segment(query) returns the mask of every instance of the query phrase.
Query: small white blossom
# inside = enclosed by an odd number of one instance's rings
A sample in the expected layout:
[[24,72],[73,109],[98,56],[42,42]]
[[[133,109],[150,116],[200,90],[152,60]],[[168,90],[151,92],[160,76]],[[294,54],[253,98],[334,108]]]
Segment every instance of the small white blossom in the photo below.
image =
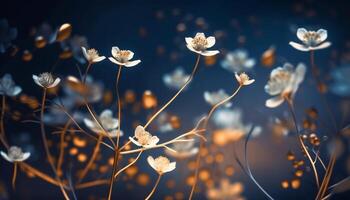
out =
[[8,149],[8,153],[6,154],[5,152],[1,151],[0,153],[2,157],[8,161],[13,163],[14,162],[21,162],[27,160],[30,156],[30,152],[23,152],[21,148],[16,146],[12,146]]
[[166,86],[173,89],[180,89],[186,82],[190,77],[190,75],[186,74],[185,73],[183,69],[184,68],[178,67],[173,72],[169,74],[165,74],[163,77],[163,80]]
[[17,86],[13,80],[11,75],[9,74],[5,74],[0,80],[0,95],[12,96],[16,96],[17,95],[22,91],[21,87]]
[[147,160],[149,164],[157,173],[162,174],[172,171],[176,168],[176,162],[170,162],[168,158],[161,156],[155,159],[151,156],[150,155],[147,159]]
[[112,47],[112,48],[111,52],[113,57],[109,57],[109,60],[114,63],[118,65],[129,67],[132,67],[140,63],[142,61],[140,60],[129,61],[133,58],[134,54],[132,51],[128,50],[121,50],[117,47]]
[[194,140],[191,140],[187,142],[180,142],[174,143],[171,147],[171,149],[175,150],[175,152],[168,149],[165,150],[166,153],[171,156],[177,158],[181,159],[188,158],[197,154],[199,150],[199,148],[194,146],[195,142]]
[[208,50],[206,49],[210,48],[215,45],[215,37],[211,36],[206,38],[204,33],[197,33],[194,38],[188,37],[185,38],[187,48],[192,51],[201,55],[206,56],[213,56],[219,53],[219,51],[217,50]]
[[[221,89],[220,90],[212,92],[206,91],[204,93],[204,98],[206,102],[212,106],[216,105],[217,104],[225,99],[229,97],[229,95],[224,91],[226,90]],[[229,102],[224,105],[227,107],[229,107],[233,104]]]
[[59,78],[54,78],[51,73],[46,72],[39,75],[40,76],[34,75],[32,77],[33,79],[36,84],[42,87],[48,89],[46,88],[51,88],[56,87],[59,83],[61,79]]
[[[113,114],[111,110],[107,109],[103,111],[102,112],[99,117],[99,120],[102,126],[106,130],[110,137],[117,137],[117,131],[119,124],[119,123],[118,119],[114,118],[113,119]],[[84,122],[86,126],[96,133],[102,134],[104,133],[97,122],[93,120],[86,118],[84,118]],[[123,134],[122,130],[120,133],[120,136],[124,135]]]
[[297,33],[297,38],[303,42],[303,44],[301,44],[294,42],[289,42],[290,45],[296,49],[302,51],[307,51],[323,49],[328,47],[332,44],[328,41],[324,42],[327,38],[327,30],[321,29],[317,31],[309,31],[304,28],[298,28]]
[[253,58],[249,58],[248,56],[248,52],[244,50],[239,49],[232,52],[227,53],[224,60],[221,63],[222,67],[227,70],[234,73],[238,73],[251,70],[254,66],[256,63],[255,59]]
[[135,145],[140,146],[147,148],[155,146],[159,141],[159,138],[156,136],[152,136],[149,132],[145,130],[143,126],[140,125],[136,127],[135,131],[134,136],[136,139],[136,140],[131,137],[129,137],[130,141],[134,143]]
[[248,75],[247,74],[243,72],[244,73],[240,73],[239,76],[236,72],[235,75],[235,77],[239,84],[242,85],[248,85],[252,84],[255,80],[254,79],[250,79]]
[[89,63],[96,63],[101,61],[105,59],[107,57],[103,56],[99,56],[99,55],[98,51],[92,48],[93,49],[88,49],[88,51],[85,47],[81,47],[82,49],[83,54],[86,59]]
[[265,104],[268,107],[273,108],[278,106],[283,103],[286,97],[291,97],[293,98],[299,86],[304,79],[305,74],[306,70],[306,66],[300,62],[295,70],[293,66],[289,63],[285,63],[283,67],[279,67],[272,70],[268,83],[265,86],[265,91],[269,94],[276,97],[268,99]]

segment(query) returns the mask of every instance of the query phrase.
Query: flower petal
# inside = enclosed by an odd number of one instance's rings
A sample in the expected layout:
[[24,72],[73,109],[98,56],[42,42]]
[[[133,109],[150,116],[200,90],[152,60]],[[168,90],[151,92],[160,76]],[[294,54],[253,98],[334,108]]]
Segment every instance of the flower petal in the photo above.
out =
[[187,44],[186,47],[191,51],[196,53],[201,54],[201,52],[196,50],[191,46],[193,45]]
[[274,108],[280,105],[284,102],[284,98],[280,97],[282,96],[279,96],[275,97],[268,99],[265,103],[266,106],[270,108]]
[[327,42],[329,41],[325,42],[315,47],[309,48],[312,50],[318,50],[322,49],[327,48],[330,46],[331,46],[331,42]]
[[125,64],[126,63],[122,63],[118,61],[112,57],[109,57],[109,60],[114,63],[118,65],[124,66]]
[[289,42],[289,46],[290,45],[294,48],[301,51],[310,51],[310,49],[304,45],[296,43],[297,42],[291,42],[293,41]]
[[255,83],[255,79],[251,79],[247,81],[245,81],[243,85],[249,85],[253,83],[254,81]]
[[298,28],[297,31],[297,36],[299,40],[304,41],[305,41],[305,35],[306,35],[308,31],[304,28]]
[[15,86],[13,90],[11,95],[13,96],[17,96],[22,90],[22,88],[18,86]]
[[116,46],[114,46],[113,48],[112,46],[111,53],[113,57],[117,57],[117,53],[121,50]]
[[85,47],[81,47],[82,51],[83,54],[87,61],[88,60],[89,62],[90,59],[89,54],[88,56],[87,51]]
[[60,83],[61,79],[60,78],[56,78],[53,84],[52,84],[47,88],[51,88],[55,87]]
[[17,159],[16,161],[21,162],[26,160],[30,157],[31,153],[30,152],[27,152],[23,153],[23,154],[21,159]]
[[100,56],[96,58],[93,60],[94,63],[99,62],[105,59],[107,57],[104,56]]
[[142,145],[131,137],[129,137],[129,140],[133,143],[138,146],[142,146]]
[[207,38],[207,43],[208,43],[206,47],[206,48],[210,48],[215,45],[216,41],[215,37],[211,36]]
[[207,51],[209,50],[205,51],[202,51],[200,54],[204,56],[213,56],[219,53],[219,52],[220,51],[216,50]]
[[100,115],[100,118],[111,118],[113,114],[112,110],[108,109],[106,109],[102,111]]
[[169,172],[174,170],[176,167],[176,162],[171,162],[166,170],[165,169],[163,173]]
[[142,61],[140,60],[134,60],[136,61],[132,61],[125,63],[126,68],[127,67],[132,67],[140,63]]
[[8,156],[5,152],[1,151],[0,153],[3,158],[9,162],[13,162],[14,161],[10,158]]
[[134,54],[134,52],[133,52],[129,50],[128,49],[129,54],[127,58],[129,60],[131,60],[133,58]]
[[43,86],[39,81],[39,77],[36,75],[32,75],[32,77],[35,83],[41,87],[43,87]]
[[320,43],[326,40],[327,38],[327,30],[323,29],[319,29],[317,32],[317,33],[319,37],[317,41]]
[[191,47],[193,39],[194,38],[189,37],[185,37],[185,40],[188,46],[189,44]]
[[148,156],[147,159],[148,164],[155,170],[157,171],[157,169],[155,165],[155,161],[153,157],[152,156]]

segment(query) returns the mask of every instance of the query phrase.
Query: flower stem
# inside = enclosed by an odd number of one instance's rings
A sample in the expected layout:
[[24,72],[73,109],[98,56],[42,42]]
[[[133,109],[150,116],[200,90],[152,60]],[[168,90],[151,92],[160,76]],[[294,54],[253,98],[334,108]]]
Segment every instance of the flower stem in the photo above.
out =
[[149,200],[155,191],[160,181],[162,174],[159,174],[158,178],[152,190],[149,195],[145,198],[145,200]]
[[173,102],[176,98],[187,86],[192,80],[197,70],[200,59],[200,55],[198,53],[197,59],[192,72],[190,77],[189,78],[186,82],[174,96],[158,111],[151,117],[145,125],[144,128],[146,129],[155,118],[165,109]]
[[140,151],[136,158],[131,162],[123,168],[121,169],[116,173],[115,172],[114,178],[117,178],[118,175],[131,166],[137,162],[137,161],[140,157],[143,151]]
[[17,162],[14,162],[13,176],[12,181],[12,186],[14,190],[15,188],[15,184],[17,175],[17,171],[18,165],[17,167]]
[[2,97],[1,115],[0,120],[1,125],[0,123],[0,131],[1,131],[0,135],[0,139],[2,143],[8,150],[9,146],[6,140],[5,130],[4,123],[4,118],[6,106],[6,98],[4,94]]
[[67,130],[71,124],[73,122],[69,119],[68,121],[61,132],[60,139],[60,148],[58,160],[57,165],[57,172],[62,172],[62,165],[64,157],[64,151],[65,147],[64,142],[65,132],[66,134]]
[[89,71],[92,65],[93,64],[89,62],[89,63],[86,69],[85,73],[83,77],[82,83],[85,84],[86,83],[86,79]]

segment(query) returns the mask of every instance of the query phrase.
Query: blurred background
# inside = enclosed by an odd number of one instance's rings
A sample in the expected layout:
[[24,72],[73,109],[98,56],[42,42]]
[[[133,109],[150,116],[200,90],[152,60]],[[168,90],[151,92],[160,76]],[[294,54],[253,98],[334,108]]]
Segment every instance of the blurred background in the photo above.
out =
[[[214,116],[207,133],[209,140],[202,158],[203,162],[200,172],[200,182],[194,199],[266,199],[264,195],[243,172],[236,163],[234,151],[243,160],[245,136],[252,125],[258,127],[260,133],[250,140],[247,154],[252,172],[259,183],[276,199],[314,199],[317,189],[307,161],[299,166],[298,161],[305,159],[299,149],[291,118],[286,104],[273,109],[265,107],[265,101],[270,97],[264,90],[271,70],[288,62],[294,65],[304,63],[308,69],[305,79],[297,92],[295,102],[297,119],[300,126],[317,134],[321,141],[319,148],[326,165],[329,160],[329,143],[335,133],[348,125],[350,106],[350,71],[349,2],[345,1],[229,1],[49,1],[1,1],[0,12],[0,42],[2,50],[0,57],[0,77],[8,72],[23,90],[20,96],[9,99],[5,119],[6,134],[11,143],[33,153],[27,163],[47,173],[51,173],[42,145],[39,124],[29,121],[37,119],[39,113],[33,114],[40,107],[41,89],[32,81],[32,74],[50,71],[63,80],[69,75],[79,77],[79,69],[84,71],[87,66],[79,46],[97,49],[102,56],[110,57],[112,45],[135,52],[134,58],[143,60],[140,64],[131,68],[123,69],[120,84],[120,91],[123,97],[122,129],[125,135],[121,138],[123,144],[131,136],[136,125],[145,123],[147,118],[171,98],[178,88],[176,84],[167,82],[165,77],[178,69],[182,69],[184,74],[190,74],[197,56],[186,48],[185,37],[193,37],[198,31],[217,38],[213,49],[221,50],[219,55],[200,59],[198,72],[190,85],[152,125],[150,131],[164,141],[175,137],[193,128],[200,117],[207,113],[211,107],[203,97],[205,91],[213,92],[222,89],[230,95],[238,86],[226,55],[244,51],[247,59],[253,59],[253,67],[246,72],[257,82],[242,89],[234,99],[230,107],[223,107]],[[25,173],[19,171],[15,191],[11,186],[13,165],[0,158],[0,199],[63,199],[59,189]],[[137,165],[126,172],[114,186],[113,199],[143,199],[150,192],[158,176],[147,163],[146,156],[167,155],[162,149],[147,151]],[[300,26],[311,30],[326,29],[332,46],[326,49],[315,52],[315,61],[325,85],[323,85],[325,95],[336,122],[336,129],[332,124],[332,120],[323,103],[311,75],[309,53],[298,51],[287,44],[291,41],[297,41],[296,31]],[[115,82],[117,67],[107,59],[94,65],[90,71],[91,103],[97,114],[108,108],[116,113]],[[177,169],[163,177],[153,199],[187,199],[193,179],[195,154],[185,158],[168,156],[173,161],[177,161]],[[78,135],[72,131],[67,135],[66,152],[63,168],[63,176],[74,181],[75,173],[85,165],[91,154],[95,143],[83,135]],[[349,131],[336,141],[341,148],[332,179],[333,185],[350,174]],[[58,113],[47,110],[46,120],[52,152],[57,156],[59,137],[56,131],[62,129],[67,119]],[[110,160],[114,154],[102,146],[98,158],[86,180],[109,178],[111,169]],[[88,116],[85,108],[74,98],[69,98],[74,92],[65,81],[56,91],[79,120]],[[107,184],[75,191],[78,199],[106,199],[108,190]],[[71,36],[63,41],[55,41],[57,30],[63,23],[70,23],[72,30]],[[349,199],[350,182],[345,182],[334,193],[331,199]],[[295,159],[289,161],[287,154],[291,151],[295,153]],[[236,135],[227,143],[225,134]],[[48,99],[59,100],[52,92]],[[130,156],[123,158],[124,166]],[[325,171],[319,166],[320,175]],[[197,140],[193,146],[200,145]]]

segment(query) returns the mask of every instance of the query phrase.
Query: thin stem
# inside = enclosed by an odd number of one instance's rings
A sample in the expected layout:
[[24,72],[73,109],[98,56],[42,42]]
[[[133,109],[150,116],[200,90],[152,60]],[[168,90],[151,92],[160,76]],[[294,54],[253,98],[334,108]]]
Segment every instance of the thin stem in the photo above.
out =
[[[244,85],[240,85],[233,93],[233,94],[220,102],[213,106],[209,112],[208,116],[205,118],[204,125],[204,130],[206,130],[210,118],[214,112],[217,108],[231,100],[232,98],[236,96],[239,91],[242,87]],[[200,165],[200,161],[201,157],[200,153],[201,151],[204,147],[204,141],[201,140],[199,150],[197,154],[196,161],[196,167],[195,171],[194,182],[192,186],[189,198],[191,200],[194,194],[195,189],[197,184],[199,171]]]
[[12,186],[14,190],[15,188],[15,184],[17,175],[17,171],[18,165],[17,167],[17,162],[14,162],[13,176],[12,181]]
[[114,176],[114,178],[117,178],[118,175],[131,166],[137,162],[137,161],[140,157],[143,151],[140,151],[136,158],[131,162],[123,168],[118,171]]
[[87,174],[95,160],[98,154],[100,147],[101,142],[103,137],[103,134],[100,133],[96,144],[94,148],[93,152],[90,159],[88,163],[85,167],[81,173],[77,182],[80,183]]
[[77,189],[83,189],[96,186],[99,185],[109,184],[109,180],[105,179],[101,179],[103,180],[96,180],[92,181],[79,184],[78,184],[74,187]]
[[59,178],[55,167],[53,162],[52,155],[51,155],[47,141],[45,129],[44,124],[44,114],[46,99],[47,90],[48,89],[44,88],[43,93],[40,116],[40,122],[41,134],[44,146],[45,151],[50,165],[55,175],[62,193],[64,195],[65,199],[69,199],[69,198],[64,188],[63,187],[61,182]]
[[90,61],[89,63],[86,70],[84,75],[83,78],[82,83],[85,84],[86,83],[86,79],[89,71],[92,65],[92,64]]
[[176,98],[187,86],[192,80],[197,70],[200,59],[200,54],[198,54],[196,62],[190,77],[189,78],[186,82],[174,96],[158,111],[151,117],[145,125],[144,128],[146,129],[155,118],[165,109],[173,102]]
[[315,165],[313,162],[313,160],[310,155],[304,143],[301,135],[300,134],[299,129],[297,125],[296,115],[295,114],[294,107],[292,99],[285,97],[286,100],[288,104],[290,112],[291,112],[293,120],[297,134],[298,140],[309,161],[314,173],[314,175],[317,187],[318,188],[320,187],[319,183],[319,179],[317,170]]
[[71,125],[72,121],[69,119],[68,121],[61,132],[60,139],[60,148],[58,160],[57,165],[57,172],[62,171],[61,167],[62,167],[63,160],[64,156],[64,148],[65,150],[64,140],[65,134],[69,126]]
[[4,123],[4,118],[6,106],[6,99],[5,95],[2,95],[2,105],[1,110],[2,108],[1,112],[0,127],[1,134],[0,132],[0,139],[2,143],[8,150],[9,146],[6,140],[6,137]]
[[162,176],[162,174],[159,174],[158,178],[152,190],[149,195],[145,198],[145,200],[149,200],[155,191],[159,183]]
[[116,91],[117,97],[118,115],[118,124],[117,135],[117,139],[114,151],[114,158],[112,172],[110,179],[109,191],[108,196],[108,200],[110,200],[112,197],[113,186],[114,180],[114,176],[116,169],[118,165],[119,155],[120,155],[119,148],[120,133],[121,123],[121,104],[119,90],[119,82],[121,74],[122,67],[120,64],[118,71],[116,81]]

